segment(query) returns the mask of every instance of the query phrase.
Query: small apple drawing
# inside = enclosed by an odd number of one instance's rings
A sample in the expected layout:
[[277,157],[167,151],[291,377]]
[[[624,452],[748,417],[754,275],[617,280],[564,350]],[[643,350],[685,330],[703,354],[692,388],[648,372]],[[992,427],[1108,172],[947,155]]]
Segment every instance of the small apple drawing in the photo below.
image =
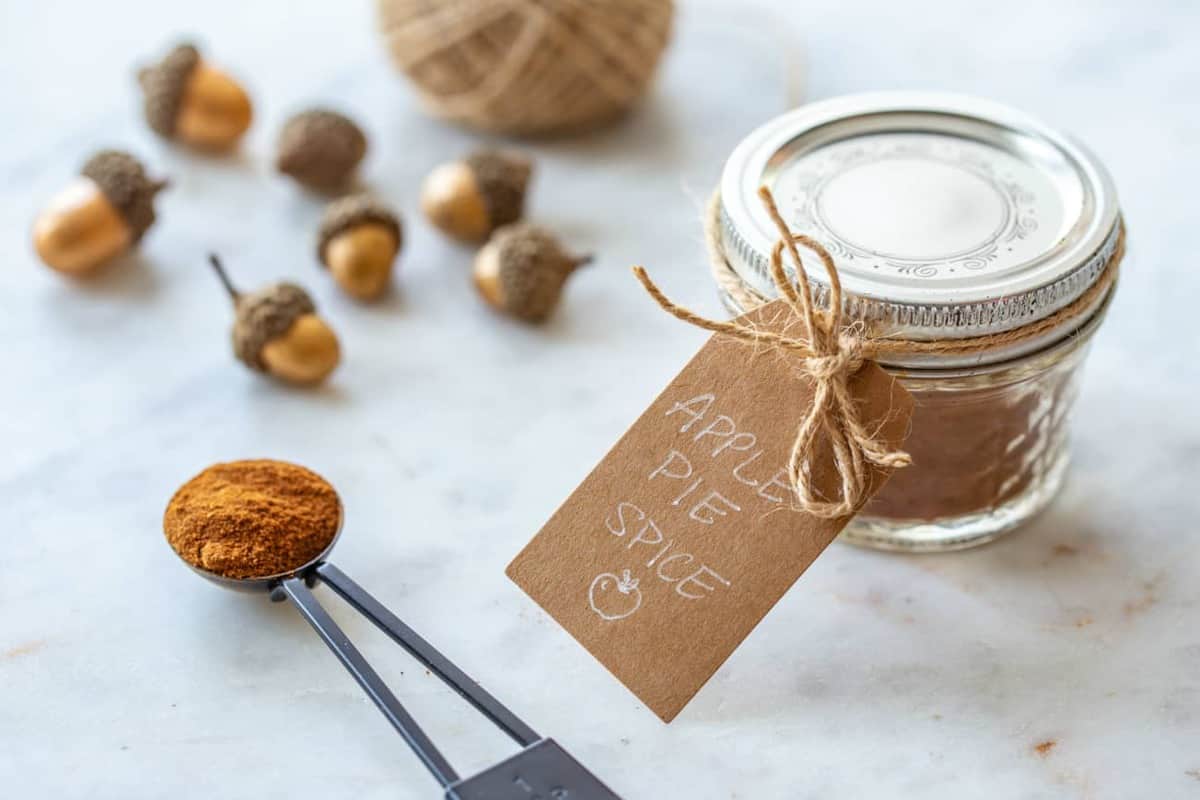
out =
[[597,576],[591,584],[588,595],[591,608],[603,619],[607,621],[619,620],[630,616],[640,608],[642,598],[638,579],[631,577],[630,570],[625,569],[619,577],[612,573],[603,573]]

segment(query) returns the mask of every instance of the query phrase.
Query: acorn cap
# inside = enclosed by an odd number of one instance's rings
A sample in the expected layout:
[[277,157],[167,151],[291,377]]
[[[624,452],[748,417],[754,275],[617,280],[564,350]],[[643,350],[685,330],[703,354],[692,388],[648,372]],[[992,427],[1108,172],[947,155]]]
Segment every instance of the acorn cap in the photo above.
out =
[[517,222],[522,216],[527,185],[532,172],[532,166],[529,160],[518,155],[497,150],[480,150],[468,156],[464,161],[474,174],[493,228]]
[[495,247],[500,266],[499,275],[500,283],[508,310],[519,317],[532,321],[539,321],[548,316],[557,303],[564,283],[571,273],[589,259],[576,257],[567,253],[552,234],[540,227],[525,223],[519,223],[497,230],[490,243]]
[[377,224],[386,227],[393,233],[398,249],[402,242],[402,228],[399,218],[381,199],[369,194],[358,194],[337,199],[327,206],[318,233],[318,257],[322,264],[328,266],[325,253],[327,246],[332,239],[344,231],[362,224]]
[[172,137],[188,79],[200,60],[199,52],[193,45],[185,43],[175,47],[158,63],[140,70],[138,77],[144,92],[144,111],[147,122],[154,131],[165,137]]
[[150,180],[139,160],[125,152],[113,150],[98,151],[83,166],[81,174],[95,183],[108,201],[119,213],[131,230],[133,243],[137,243],[156,218],[153,203],[155,195],[165,186],[165,182]]
[[266,373],[267,368],[261,357],[262,348],[269,342],[286,333],[299,316],[315,312],[315,306],[309,294],[301,287],[292,283],[282,282],[267,286],[255,292],[239,295],[236,302],[236,318],[233,330],[233,344],[236,357],[252,369]]
[[343,183],[365,155],[367,144],[366,137],[359,127],[346,116],[330,110],[316,109],[296,114],[285,123],[278,140],[277,169],[303,183],[319,188],[332,188]]

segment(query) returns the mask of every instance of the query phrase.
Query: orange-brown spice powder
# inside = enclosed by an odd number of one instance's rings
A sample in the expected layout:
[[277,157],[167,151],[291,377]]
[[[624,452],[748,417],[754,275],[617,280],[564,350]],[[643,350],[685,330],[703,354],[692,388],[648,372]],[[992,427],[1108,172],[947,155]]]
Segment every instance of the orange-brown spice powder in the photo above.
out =
[[335,489],[315,472],[293,464],[271,460],[248,460],[212,465],[183,485],[173,496],[164,514],[163,529],[169,544],[182,559],[197,568],[228,578],[260,578],[286,574],[311,562],[324,552],[336,537],[341,521],[341,504]]

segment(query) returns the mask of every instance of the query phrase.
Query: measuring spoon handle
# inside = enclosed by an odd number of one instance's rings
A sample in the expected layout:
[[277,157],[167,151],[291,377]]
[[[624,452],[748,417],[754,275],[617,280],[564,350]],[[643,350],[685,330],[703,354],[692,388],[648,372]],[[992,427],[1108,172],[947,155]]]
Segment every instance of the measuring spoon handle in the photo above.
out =
[[334,621],[319,603],[302,579],[293,577],[282,581],[280,588],[341,662],[443,787],[448,787],[459,780],[459,776],[437,748]]
[[330,563],[324,561],[315,568],[316,575],[348,603],[370,620],[387,635],[519,744],[525,748],[541,739],[537,733],[494,697],[345,574]]

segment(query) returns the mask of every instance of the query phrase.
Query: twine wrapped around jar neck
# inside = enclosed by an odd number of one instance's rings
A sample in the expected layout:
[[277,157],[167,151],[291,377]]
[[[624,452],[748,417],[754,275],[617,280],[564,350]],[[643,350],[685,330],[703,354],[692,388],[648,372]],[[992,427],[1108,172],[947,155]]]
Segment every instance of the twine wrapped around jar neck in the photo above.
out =
[[[771,346],[796,356],[798,368],[813,384],[814,394],[810,407],[800,423],[789,456],[788,470],[800,510],[827,519],[853,514],[868,497],[871,465],[891,469],[911,464],[908,453],[891,447],[863,424],[848,381],[862,367],[864,360],[899,354],[968,354],[1006,347],[1038,337],[1073,318],[1085,315],[1113,286],[1124,251],[1125,234],[1122,222],[1114,254],[1098,278],[1082,295],[1054,314],[1010,331],[962,339],[927,341],[871,336],[862,320],[844,321],[841,280],[832,256],[818,240],[791,231],[781,216],[769,190],[762,186],[758,193],[780,236],[770,253],[769,268],[776,291],[803,326],[803,337],[767,330],[742,320],[722,321],[707,319],[670,301],[639,266],[633,272],[653,299],[668,313],[692,325],[748,343]],[[714,196],[706,223],[707,238],[717,282],[746,312],[771,301],[743,284],[723,256],[719,231],[719,198]],[[841,488],[835,499],[826,499],[811,485],[811,465],[822,441],[829,442]],[[818,256],[829,278],[830,308],[826,311],[815,307],[812,290],[796,244],[802,244]],[[781,263],[785,249],[795,268],[795,279],[788,278]]]

